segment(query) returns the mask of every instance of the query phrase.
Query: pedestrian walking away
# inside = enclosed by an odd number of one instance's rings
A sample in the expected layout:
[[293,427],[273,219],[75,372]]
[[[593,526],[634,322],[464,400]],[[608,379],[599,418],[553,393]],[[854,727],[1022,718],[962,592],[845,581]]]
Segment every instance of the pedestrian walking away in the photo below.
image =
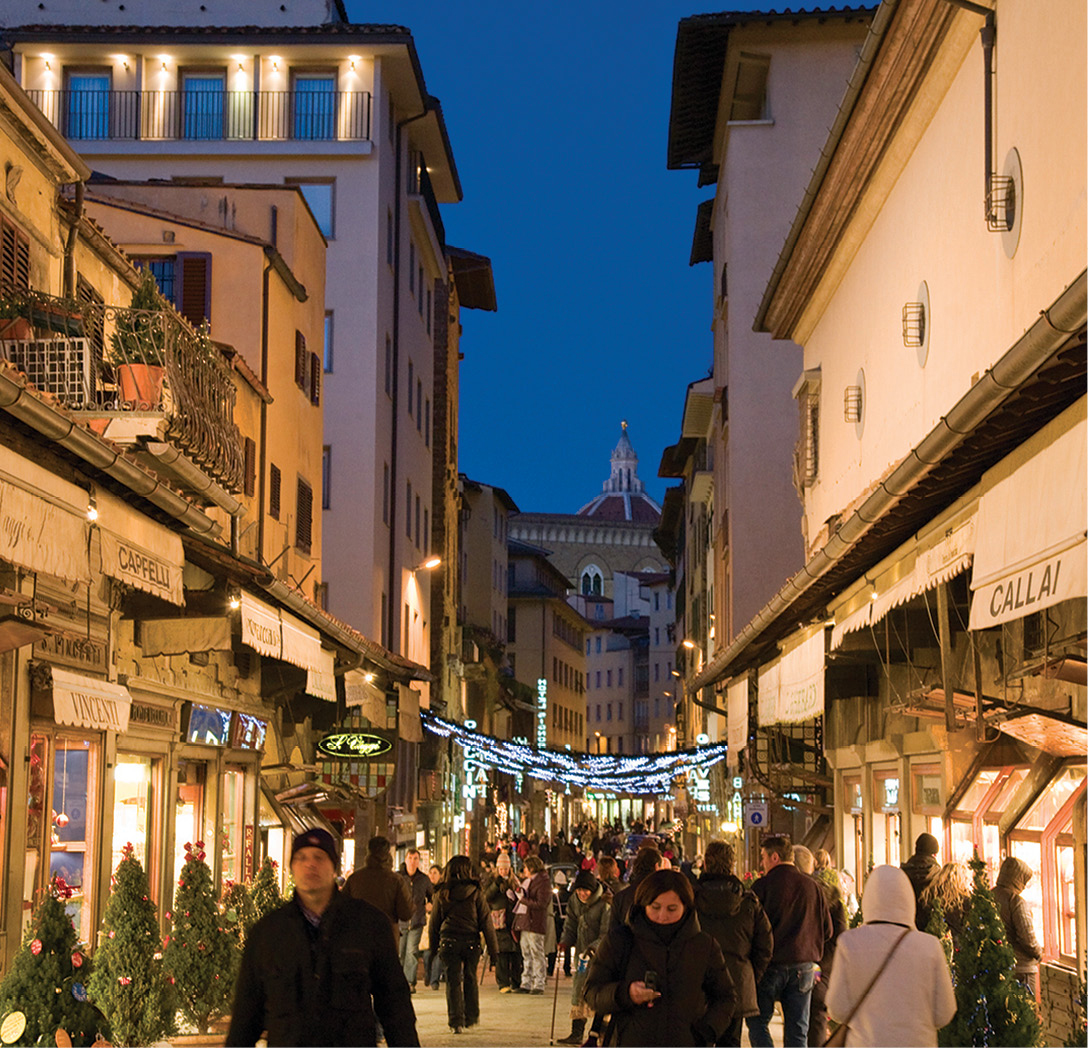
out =
[[930,886],[938,875],[941,865],[937,858],[939,843],[935,837],[928,833],[921,833],[916,840],[915,852],[901,867],[908,877],[912,886],[916,901],[916,928],[924,931],[929,920],[929,909],[921,899],[926,888]]
[[419,963],[419,945],[427,919],[427,908],[432,896],[431,880],[420,868],[420,855],[418,849],[409,849],[399,874],[407,883],[412,905],[412,916],[400,925],[400,960],[412,992],[416,991]]
[[231,1020],[225,1042],[229,1046],[254,1046],[263,1035],[268,1046],[374,1046],[377,1042],[377,1020],[381,1023],[388,1046],[419,1046],[414,1012],[388,918],[373,906],[339,891],[336,884],[340,856],[334,838],[324,829],[311,829],[293,839],[290,868],[295,887],[291,900],[256,923],[247,939],[236,984]]
[[479,1022],[479,988],[475,975],[481,954],[480,935],[484,935],[489,953],[493,958],[499,951],[489,908],[474,873],[471,861],[467,856],[459,855],[449,859],[442,880],[434,894],[428,931],[431,941],[439,943],[439,955],[445,968],[447,1013],[450,1028],[456,1035]]
[[366,901],[386,914],[391,924],[399,950],[400,923],[410,920],[412,913],[412,904],[408,886],[404,879],[392,871],[392,851],[390,843],[386,837],[376,836],[368,840],[366,861],[363,867],[355,870],[347,880],[345,888],[352,897]]
[[736,1002],[735,990],[719,945],[712,936],[700,929],[690,880],[677,870],[658,870],[646,877],[639,885],[626,924],[612,923],[589,967],[585,992],[586,1002],[598,1012],[612,1015],[603,1043],[621,1045],[656,1045],[687,1046],[715,1044],[731,1021]]
[[764,875],[755,882],[752,890],[762,905],[771,924],[773,943],[771,962],[757,986],[758,1014],[746,1018],[750,1043],[755,1048],[774,1048],[769,1028],[776,1001],[781,1001],[784,1027],[784,1045],[788,1048],[807,1048],[811,1000],[818,964],[833,933],[831,917],[824,894],[814,879],[802,873],[793,863],[793,846],[787,837],[772,834],[762,841],[761,862]]
[[[910,880],[901,869],[888,865],[874,867],[866,882],[863,901],[864,924],[839,936],[826,1004],[831,1018],[841,1023],[848,1019],[847,1046],[937,1046],[937,1030],[951,1021],[956,1012],[955,994],[944,951],[938,938],[915,929],[916,902]],[[879,970],[889,956],[886,969]]]

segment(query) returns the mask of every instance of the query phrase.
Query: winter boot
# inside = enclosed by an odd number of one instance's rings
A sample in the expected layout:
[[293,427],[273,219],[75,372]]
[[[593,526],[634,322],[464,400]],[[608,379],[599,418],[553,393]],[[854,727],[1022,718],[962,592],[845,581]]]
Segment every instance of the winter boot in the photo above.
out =
[[582,1044],[583,1034],[586,1024],[586,1019],[572,1019],[572,1031],[568,1037],[557,1040],[556,1043],[566,1045],[577,1046]]

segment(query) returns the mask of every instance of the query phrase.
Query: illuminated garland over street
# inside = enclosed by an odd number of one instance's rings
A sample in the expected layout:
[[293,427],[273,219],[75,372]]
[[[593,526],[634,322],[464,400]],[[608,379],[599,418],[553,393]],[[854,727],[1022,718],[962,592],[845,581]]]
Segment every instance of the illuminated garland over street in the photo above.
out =
[[622,792],[639,795],[663,795],[668,793],[675,778],[695,768],[706,769],[726,759],[728,745],[724,742],[701,746],[695,749],[638,755],[596,755],[564,751],[536,749],[523,742],[504,740],[479,733],[425,711],[420,711],[424,726],[433,734],[452,739],[465,749],[466,758],[511,775],[524,775],[539,780],[598,790]]

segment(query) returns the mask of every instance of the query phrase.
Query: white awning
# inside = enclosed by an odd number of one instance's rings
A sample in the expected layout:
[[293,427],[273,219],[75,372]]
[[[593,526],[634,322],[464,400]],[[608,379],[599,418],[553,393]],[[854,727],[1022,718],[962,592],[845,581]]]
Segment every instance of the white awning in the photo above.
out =
[[243,591],[241,595],[242,641],[263,655],[281,660],[308,671],[307,693],[335,701],[335,682],[330,689],[327,679],[322,681],[322,677],[333,677],[336,659],[332,653],[322,648],[320,632],[288,613],[266,604]]
[[749,686],[748,673],[730,682],[727,689],[727,740],[730,766],[736,767],[740,751],[747,746],[749,710]]
[[243,592],[240,598],[240,605],[243,643],[264,655],[279,659],[282,652],[282,634],[278,610]]
[[184,604],[183,582],[184,553],[180,535],[152,520],[115,496],[103,491],[96,498],[98,517],[96,523],[101,535],[101,569],[104,574],[178,605]]
[[127,731],[131,704],[131,695],[125,687],[106,681],[88,677],[51,667],[54,714],[55,721],[60,724],[98,730],[108,730],[120,733]]
[[403,684],[398,684],[398,733],[401,739],[411,742],[422,742],[422,725],[420,715],[420,693],[413,688]]
[[232,648],[230,622],[226,615],[218,616],[142,620],[140,627],[141,649],[145,656],[186,654],[215,651],[228,651]]
[[1088,548],[1085,541],[1088,516],[1088,425],[1084,397],[985,475],[978,517],[978,539],[971,586],[973,592],[969,624],[972,630],[986,629],[1068,600],[1088,596]]
[[824,711],[825,649],[824,628],[819,626],[805,632],[799,643],[776,661],[761,669],[759,677],[759,724],[763,726],[775,723],[796,723],[821,715]]
[[336,702],[335,658],[332,652],[322,650],[321,655],[325,661],[325,668],[317,669],[307,668],[307,681],[306,690],[307,694],[332,702]]
[[386,693],[368,680],[364,672],[357,670],[350,670],[344,676],[346,704],[349,708],[358,707],[373,726],[384,729],[388,721]]
[[88,522],[85,515],[64,508],[4,480],[0,481],[0,557],[25,569],[47,573],[68,582],[86,582],[90,578],[87,543]]
[[333,657],[322,652],[320,634],[316,629],[305,624],[288,613],[281,611],[282,649],[281,659],[297,667],[321,673],[331,669]]
[[976,519],[972,516],[941,535],[919,543],[913,555],[913,566],[898,578],[888,583],[880,579],[876,587],[877,597],[868,600],[859,608],[834,625],[830,650],[838,649],[847,634],[880,622],[891,610],[948,580],[966,569],[971,564],[975,543]]

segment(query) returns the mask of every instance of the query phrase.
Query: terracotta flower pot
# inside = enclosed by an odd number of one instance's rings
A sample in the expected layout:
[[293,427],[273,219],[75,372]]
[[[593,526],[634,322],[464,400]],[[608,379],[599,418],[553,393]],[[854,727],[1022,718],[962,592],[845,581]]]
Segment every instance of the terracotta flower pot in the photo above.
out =
[[161,404],[164,370],[161,366],[145,364],[122,364],[117,367],[117,374],[121,405],[127,409],[148,411],[157,409]]

